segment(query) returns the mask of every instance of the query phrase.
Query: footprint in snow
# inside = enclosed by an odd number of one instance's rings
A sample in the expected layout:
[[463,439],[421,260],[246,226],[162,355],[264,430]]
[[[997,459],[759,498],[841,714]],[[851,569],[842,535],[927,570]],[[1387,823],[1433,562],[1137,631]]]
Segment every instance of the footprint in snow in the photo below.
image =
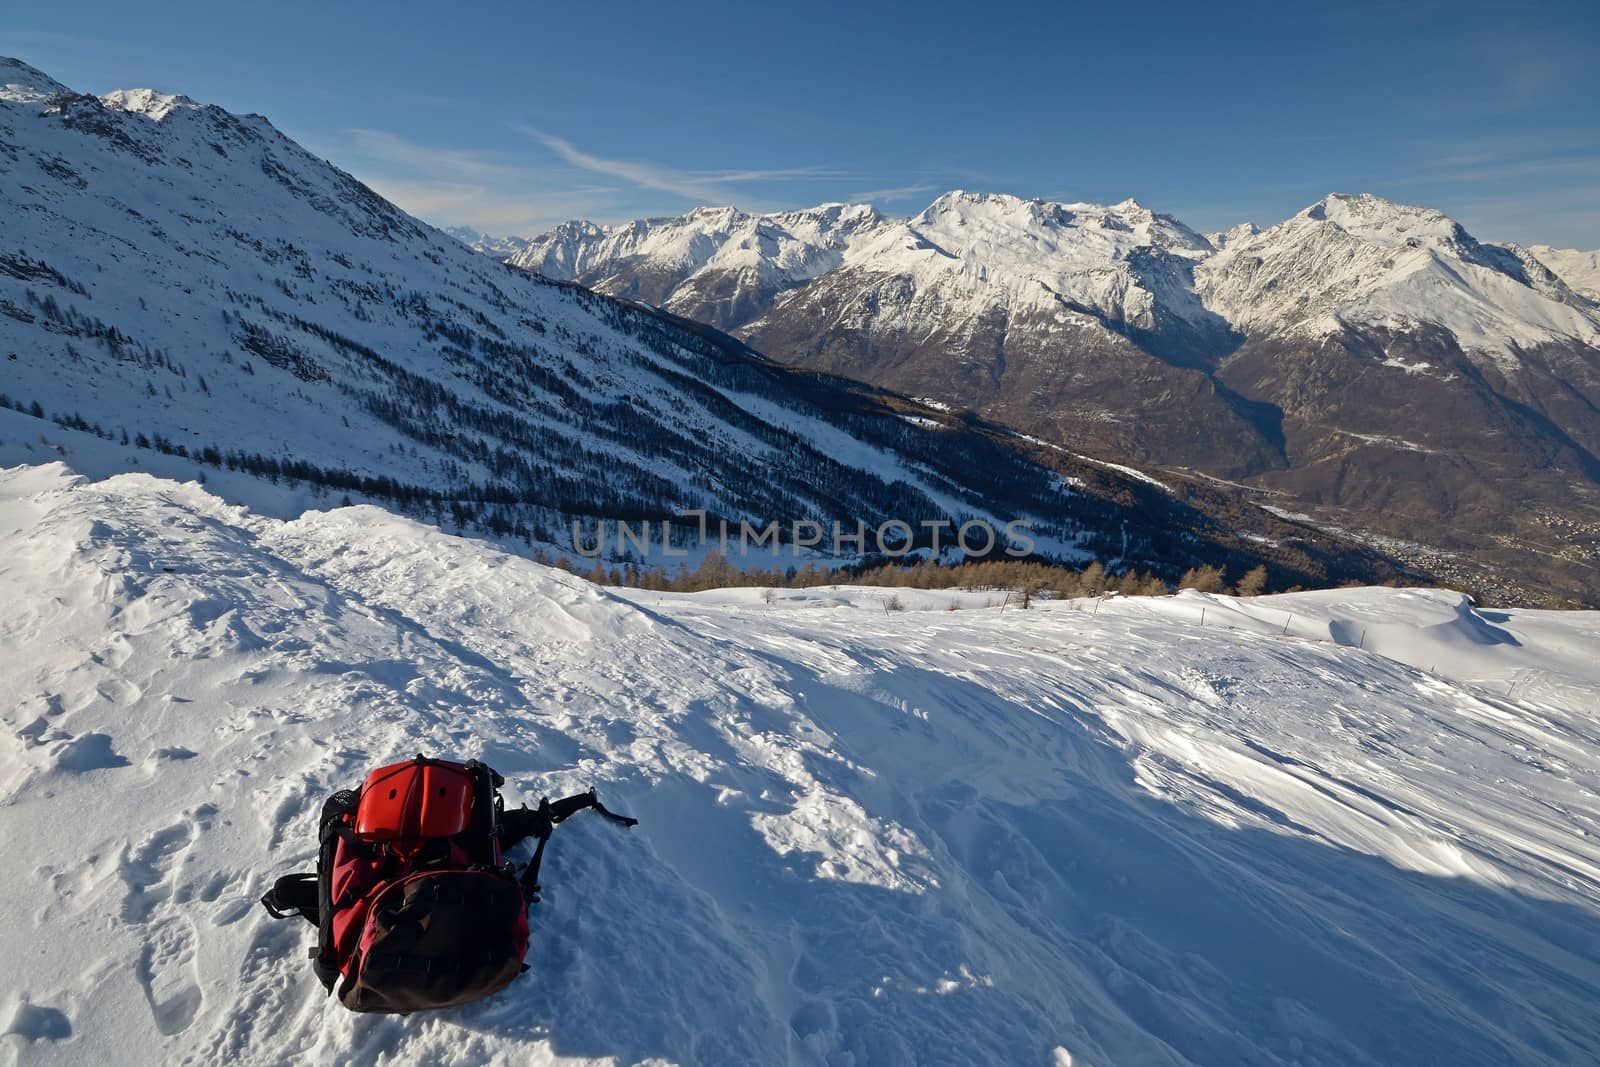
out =
[[23,741],[27,747],[41,743],[44,736],[50,728],[50,722],[42,714],[16,731],[16,736]]
[[286,831],[292,826],[296,818],[305,808],[312,785],[308,782],[303,782],[293,787],[293,791],[282,797],[269,813],[263,807],[261,814],[265,826],[269,829],[270,835],[268,845],[268,850],[275,850],[281,845]]
[[176,866],[193,841],[195,827],[187,820],[158,830],[124,855],[119,873],[128,888],[122,907],[123,921],[137,924],[149,921],[154,909],[173,895],[172,877]]
[[105,648],[101,651],[91,655],[91,659],[100,665],[108,667],[114,671],[125,665],[132,656],[133,650],[131,645],[123,634],[112,634],[108,640]]
[[221,902],[213,912],[210,918],[211,926],[219,928],[231,925],[246,917],[251,911],[256,903],[253,899],[246,897],[236,897]]
[[40,928],[60,914],[70,915],[79,913],[92,905],[104,884],[104,877],[108,873],[98,854],[92,854],[61,865],[45,865],[35,869],[34,874],[48,889],[40,897],[41,906],[34,916],[34,924]]
[[305,989],[302,981],[285,981],[284,976],[298,962],[303,962],[304,937],[299,924],[274,923],[259,925],[246,952],[238,973],[237,990],[231,1001],[240,1007],[223,1013],[200,1058],[204,1063],[234,1063],[245,1057],[256,1045],[258,1039],[263,1033],[279,1043],[291,1027],[293,1013],[305,1003]]
[[136,973],[148,1001],[158,1029],[162,1034],[170,1036],[184,1031],[191,1025],[203,1001],[195,953],[196,939],[192,925],[185,918],[177,917],[162,922],[151,928],[150,935],[142,947]]

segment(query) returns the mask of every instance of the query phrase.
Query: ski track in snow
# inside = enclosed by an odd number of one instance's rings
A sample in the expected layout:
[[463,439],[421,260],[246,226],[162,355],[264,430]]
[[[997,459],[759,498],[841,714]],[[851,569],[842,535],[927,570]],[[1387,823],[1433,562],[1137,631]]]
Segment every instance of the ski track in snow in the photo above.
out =
[[[678,595],[601,590],[567,574],[362,506],[281,522],[223,504],[199,487],[130,474],[92,484],[57,465],[0,471],[0,681],[11,696],[0,724],[0,819],[12,920],[0,928],[0,1063],[592,1063],[1557,1064],[1600,1060],[1600,824],[1595,613],[1488,612],[1439,591],[1347,590],[1242,601],[1201,595],[999,609],[997,593],[923,592],[847,589]],[[511,804],[597,784],[608,803],[643,820],[633,833],[578,817],[552,843],[527,977],[488,1002],[409,1018],[351,1015],[322,993],[305,959],[311,928],[269,919],[254,902],[276,877],[313,863],[315,814],[326,794],[415,751],[482,757],[506,774]]]

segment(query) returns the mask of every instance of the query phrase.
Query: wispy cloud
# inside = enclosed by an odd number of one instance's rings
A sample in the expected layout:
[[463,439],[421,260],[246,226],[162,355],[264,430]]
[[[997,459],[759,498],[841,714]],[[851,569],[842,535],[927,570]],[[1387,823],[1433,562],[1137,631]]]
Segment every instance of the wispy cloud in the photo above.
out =
[[[566,219],[584,218],[603,223],[669,213],[685,207],[734,203],[750,211],[788,210],[834,199],[896,207],[963,184],[962,178],[927,169],[912,171],[907,182],[889,182],[845,196],[828,195],[822,190],[845,182],[862,183],[862,173],[817,166],[707,170],[687,170],[645,160],[611,158],[589,151],[557,135],[519,123],[511,128],[549,153],[517,148],[517,142],[495,150],[425,146],[383,129],[346,129],[338,160],[379,192],[411,212],[438,224],[467,225],[488,233],[533,236]],[[966,181],[966,187],[986,188],[985,183]]]
[[[612,159],[589,152],[556,135],[520,124],[513,128],[548,151],[549,156],[513,143],[495,150],[425,146],[383,129],[357,128],[343,131],[345,140],[337,146],[312,144],[308,147],[328,155],[403,208],[436,224],[467,225],[489,233],[533,235],[573,217],[612,222],[694,206],[734,202],[751,211],[789,209],[797,204],[752,193],[752,189],[790,181],[805,183],[857,180],[859,176],[818,166],[711,170],[684,170],[646,161]],[[858,199],[879,198],[925,191],[930,185],[920,184],[865,193]]]
[[1535,179],[1549,177],[1579,177],[1600,174],[1600,134],[1592,130],[1554,130],[1534,132],[1491,139],[1480,138],[1458,142],[1443,141],[1423,146],[1432,150],[1402,178],[1436,182],[1481,182],[1508,179]]
[[1503,111],[1529,111],[1569,97],[1575,91],[1588,91],[1592,86],[1593,57],[1590,53],[1591,43],[1581,37],[1556,30],[1537,19],[1526,19],[1519,25],[1500,25],[1463,31],[1458,45],[1464,58],[1471,63],[1474,77],[1497,90],[1489,98],[1498,101]]
[[913,184],[863,191],[850,195],[846,200],[851,203],[892,203],[935,191],[940,187],[930,182],[919,182]]
[[365,177],[365,181],[381,195],[397,204],[410,213],[439,225],[465,225],[493,235],[531,237],[566,219],[593,217],[595,203],[616,190],[599,187],[554,191],[535,194],[500,192],[483,185],[429,181],[413,181],[384,177]]
[[1539,197],[1486,195],[1454,198],[1449,207],[1449,213],[1477,237],[1489,240],[1593,249],[1600,247],[1600,193],[1589,187],[1552,193]]
[[573,167],[626,181],[638,187],[672,194],[698,204],[713,202],[727,196],[733,186],[787,179],[838,179],[846,176],[841,172],[819,167],[709,171],[687,171],[652,162],[606,158],[583,150],[564,138],[521,124],[512,124],[515,130],[543,145],[564,162]]
[[368,159],[398,165],[415,171],[477,179],[500,179],[522,177],[527,169],[496,161],[489,153],[419,145],[386,131],[362,128],[346,130],[359,153]]
[[1472,182],[1495,181],[1504,179],[1569,176],[1600,176],[1600,157],[1583,159],[1504,161],[1485,161],[1419,172],[1419,177],[1436,182]]
[[619,191],[618,186],[573,181],[570,170],[528,164],[504,153],[421,145],[384,130],[360,128],[344,131],[348,140],[338,148],[338,161],[381,194],[413,214],[439,224],[467,225],[489,233],[531,236],[570,218],[604,216],[606,207]]

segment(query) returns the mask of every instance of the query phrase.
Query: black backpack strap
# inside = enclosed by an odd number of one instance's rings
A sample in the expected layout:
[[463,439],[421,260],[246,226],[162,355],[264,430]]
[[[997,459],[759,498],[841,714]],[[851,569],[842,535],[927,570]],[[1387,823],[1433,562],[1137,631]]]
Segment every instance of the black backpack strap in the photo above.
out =
[[[605,808],[596,798],[589,806],[598,814],[621,825],[625,828],[630,828],[638,824],[638,819],[614,813]],[[593,798],[593,789],[589,794]]]
[[339,790],[325,802],[319,821],[319,836],[320,846],[317,877],[319,910],[318,943],[312,954],[313,968],[324,988],[331,992],[339,973],[332,922],[335,911],[349,901],[334,901],[332,891],[332,874],[339,843],[342,839],[361,846],[347,823],[352,821],[359,805],[360,793],[356,790]]
[[277,920],[297,915],[318,927],[318,943],[311,953],[314,969],[323,985],[330,990],[338,974],[337,964],[333,958],[332,917],[337,905],[331,898],[332,867],[338,842],[342,839],[355,840],[344,825],[344,817],[355,810],[359,797],[357,791],[341,790],[332,795],[325,803],[319,819],[319,852],[317,872],[281,876],[259,902]]
[[297,915],[320,927],[322,918],[330,909],[331,902],[323,899],[321,873],[332,861],[331,837],[339,833],[338,816],[354,809],[355,794],[347,790],[337,792],[325,802],[319,821],[320,846],[318,872],[293,874],[280,877],[259,901],[275,920]]
[[274,919],[283,919],[295,915],[301,916],[313,925],[319,925],[320,915],[318,877],[312,873],[300,873],[280,877],[269,891],[259,901]]
[[[526,903],[530,906],[541,902],[541,894],[542,887],[539,883],[539,875],[545,850],[551,835],[549,829],[540,835],[533,855],[519,880]],[[542,802],[541,809],[546,805]]]
[[555,826],[582,810],[591,809],[626,828],[636,825],[639,820],[611,812],[599,802],[595,788],[551,803],[548,797],[542,798],[537,809],[530,810],[525,807],[501,813],[502,846],[507,848],[529,837],[535,837],[538,841],[535,851],[519,881],[529,905],[540,902],[539,873],[546,846]]
[[596,789],[592,788],[585,793],[571,796],[550,804],[551,823],[558,824],[579,811],[589,809],[625,827],[631,827],[638,824],[638,819],[612,813],[597,799]]

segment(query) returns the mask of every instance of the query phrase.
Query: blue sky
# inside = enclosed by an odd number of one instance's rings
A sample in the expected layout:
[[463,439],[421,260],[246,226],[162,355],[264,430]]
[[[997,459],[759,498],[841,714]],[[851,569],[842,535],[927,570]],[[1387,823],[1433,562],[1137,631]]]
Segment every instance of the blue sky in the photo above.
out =
[[1083,12],[1061,3],[657,3],[357,4],[131,4],[120,2],[13,5],[0,15],[0,53],[14,54],[80,91],[148,86],[267,116],[286,132],[429,221],[527,235],[574,216],[613,221],[725,202],[756,210],[865,199],[892,213],[912,213],[950,187],[1065,200],[1117,201],[1130,196],[1206,231],[1246,220],[1269,225],[1332,191],[1365,191],[1446,210],[1482,238],[1600,248],[1600,6],[1593,3],[1180,4],[1100,5]]

